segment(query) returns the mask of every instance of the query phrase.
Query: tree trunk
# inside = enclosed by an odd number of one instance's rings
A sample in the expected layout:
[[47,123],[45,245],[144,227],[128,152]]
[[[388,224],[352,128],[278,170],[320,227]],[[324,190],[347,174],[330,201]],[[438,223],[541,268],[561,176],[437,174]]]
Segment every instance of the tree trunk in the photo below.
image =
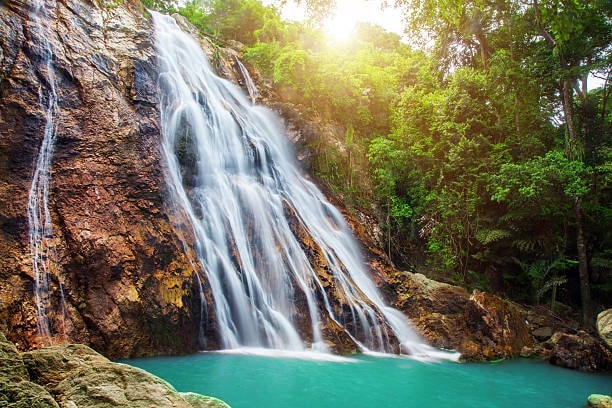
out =
[[386,219],[387,225],[387,236],[388,256],[389,260],[391,261],[391,219],[390,215],[391,203],[390,198],[387,203],[387,215]]
[[[559,63],[562,71],[562,75],[559,86],[561,101],[563,109],[564,119],[567,127],[568,137],[566,149],[566,155],[571,160],[583,160],[584,151],[576,131],[573,109],[573,96],[574,88],[569,78],[571,69],[571,64],[561,50],[557,49],[559,53]],[[582,324],[588,327],[592,325],[594,320],[591,314],[590,280],[589,277],[586,239],[584,234],[583,217],[581,198],[577,197],[573,205],[576,225],[576,240],[579,263],[579,272],[580,288],[582,311]],[[557,46],[557,42],[551,33],[547,31],[543,24],[540,10],[538,0],[532,0],[536,20],[541,34],[554,51]]]
[[574,209],[576,221],[576,239],[579,262],[579,273],[580,289],[582,312],[582,323],[587,327],[593,326],[594,320],[591,311],[592,311],[588,265],[586,242],[584,235],[581,199],[577,198],[574,204]]
[[[577,159],[574,156],[574,151],[577,140],[577,137],[574,124],[573,103],[573,88],[569,80],[565,79],[562,83],[562,103],[570,144],[569,148],[570,150],[570,159]],[[563,66],[564,64],[563,57],[561,62]]]

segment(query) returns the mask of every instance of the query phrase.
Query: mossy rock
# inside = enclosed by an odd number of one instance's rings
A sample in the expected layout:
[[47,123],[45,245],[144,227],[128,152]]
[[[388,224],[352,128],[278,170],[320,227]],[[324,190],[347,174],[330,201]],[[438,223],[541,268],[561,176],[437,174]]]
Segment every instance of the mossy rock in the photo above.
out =
[[59,408],[58,404],[47,390],[40,385],[27,381],[8,381],[0,380],[0,407],[13,408]]
[[202,395],[196,393],[188,392],[183,393],[179,393],[182,398],[192,406],[195,408],[230,408],[230,406],[224,402],[216,398]]
[[594,394],[593,394],[588,397],[588,405],[589,407],[598,408],[612,408],[612,397],[608,395]]

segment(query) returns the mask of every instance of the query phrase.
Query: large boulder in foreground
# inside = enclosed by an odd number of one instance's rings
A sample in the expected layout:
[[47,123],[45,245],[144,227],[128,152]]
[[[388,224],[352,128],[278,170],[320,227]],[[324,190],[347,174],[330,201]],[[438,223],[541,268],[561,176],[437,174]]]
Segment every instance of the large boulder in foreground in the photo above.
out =
[[54,408],[58,407],[67,408],[127,407],[136,408],[164,407],[183,408],[230,408],[224,403],[216,399],[192,393],[180,394],[167,382],[143,370],[126,365],[112,362],[87,346],[81,345],[54,346],[22,353],[0,333],[0,407]]
[[180,397],[174,388],[164,381],[138,368],[111,362],[85,345],[69,345],[67,346],[55,346],[23,353],[23,360],[30,372],[32,381],[42,385],[54,395],[60,406],[95,407],[104,405],[134,407],[167,406],[187,408],[191,406]]
[[56,408],[58,405],[49,392],[43,387],[30,381],[29,374],[19,352],[14,344],[6,340],[4,334],[0,333],[0,407]]

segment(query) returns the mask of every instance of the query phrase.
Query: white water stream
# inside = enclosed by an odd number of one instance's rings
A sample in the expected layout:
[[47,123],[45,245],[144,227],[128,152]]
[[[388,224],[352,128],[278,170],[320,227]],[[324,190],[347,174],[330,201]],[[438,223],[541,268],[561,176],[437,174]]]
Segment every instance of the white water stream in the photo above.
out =
[[[204,267],[201,278],[211,286],[220,339],[224,348],[254,347],[299,351],[307,349],[327,351],[323,327],[331,321],[345,328],[352,338],[364,351],[391,352],[398,341],[404,353],[430,355],[431,348],[424,345],[407,320],[399,311],[386,306],[367,272],[359,248],[340,212],[327,201],[319,190],[300,173],[277,117],[267,109],[252,104],[238,87],[214,74],[198,42],[180,29],[171,17],[152,12],[155,26],[156,46],[160,61],[159,79],[163,141],[162,149],[167,165],[167,181],[174,205],[187,214],[197,241],[196,251]],[[319,276],[302,246],[297,230],[309,236],[324,257],[330,279],[326,280]],[[304,324],[299,331],[297,321],[309,321],[309,334],[304,338]],[[336,297],[344,299],[343,306],[334,305]]]
[[[46,81],[46,87],[40,86],[39,91],[39,101],[42,110],[45,114],[45,122],[42,142],[33,166],[33,175],[28,197],[29,245],[34,278],[34,293],[36,305],[37,331],[43,342],[52,342],[52,338],[48,315],[51,307],[51,298],[49,282],[49,278],[56,264],[56,259],[53,242],[53,232],[51,214],[49,208],[49,197],[51,177],[51,168],[54,146],[56,139],[56,117],[58,113],[58,98],[56,90],[56,79],[54,69],[52,65],[53,51],[51,44],[46,38],[52,32],[48,26],[49,18],[44,0],[33,0],[31,16],[33,23],[33,33],[37,38],[36,43],[42,47],[42,54],[38,67]],[[59,287],[62,300],[62,312],[64,307],[63,302],[63,291],[60,282]]]

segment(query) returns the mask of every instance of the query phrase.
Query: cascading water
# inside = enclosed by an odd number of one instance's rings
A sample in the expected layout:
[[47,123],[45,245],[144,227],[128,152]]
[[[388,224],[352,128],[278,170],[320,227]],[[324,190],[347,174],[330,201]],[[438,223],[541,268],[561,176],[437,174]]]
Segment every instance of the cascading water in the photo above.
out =
[[[58,110],[58,100],[55,73],[52,65],[53,51],[51,44],[46,38],[50,31],[48,24],[48,18],[44,0],[34,0],[32,6],[31,16],[33,23],[32,33],[37,37],[36,43],[41,45],[39,68],[46,81],[46,89],[39,88],[39,102],[45,115],[45,122],[43,138],[34,166],[32,181],[29,192],[27,213],[29,224],[29,243],[34,279],[34,293],[36,305],[37,328],[40,338],[51,343],[52,339],[48,315],[51,304],[49,285],[49,277],[56,262],[53,241],[53,232],[51,216],[49,209],[49,195],[51,175],[51,165],[56,135],[56,124],[55,120]],[[63,310],[63,291],[60,283],[60,289]]]
[[[321,192],[301,175],[278,125],[279,121],[268,109],[251,104],[239,88],[214,74],[202,50],[194,39],[182,31],[171,17],[153,12],[157,50],[160,60],[159,86],[163,137],[162,150],[167,163],[167,181],[174,205],[187,214],[197,242],[196,250],[204,269],[202,277],[211,286],[220,340],[224,348],[257,347],[291,350],[327,350],[324,333],[324,322],[343,327],[355,343],[365,351],[422,353],[426,350],[406,319],[399,311],[386,306],[366,271],[360,251],[339,211],[326,201]],[[312,262],[312,253],[306,254],[298,236],[312,241],[324,259]],[[318,275],[315,264],[324,263],[329,277],[325,279]]]
[[236,56],[236,62],[238,66],[245,83],[246,88],[250,99],[254,104],[259,93],[259,92],[247,69],[241,61]]

